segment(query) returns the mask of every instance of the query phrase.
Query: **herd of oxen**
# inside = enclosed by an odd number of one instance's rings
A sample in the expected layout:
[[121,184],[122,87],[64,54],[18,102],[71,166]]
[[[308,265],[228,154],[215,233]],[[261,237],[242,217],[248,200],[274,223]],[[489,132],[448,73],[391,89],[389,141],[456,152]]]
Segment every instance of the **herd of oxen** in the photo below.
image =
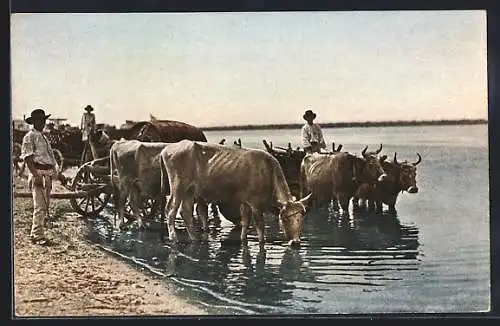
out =
[[237,225],[241,225],[241,241],[246,242],[250,225],[253,221],[260,243],[265,241],[264,228],[265,224],[263,214],[269,212],[278,216],[285,238],[290,245],[299,245],[303,219],[308,210],[317,205],[332,204],[340,214],[347,215],[351,201],[354,208],[365,207],[381,212],[384,204],[388,206],[390,212],[395,212],[396,200],[400,192],[417,193],[416,169],[422,158],[417,152],[417,162],[398,161],[396,155],[388,160],[387,155],[380,155],[382,145],[375,151],[367,151],[368,147],[363,148],[359,155],[334,149],[330,152],[302,155],[298,165],[299,193],[293,196],[281,161],[268,150],[241,147],[241,140],[230,145],[184,140],[174,143],[144,142],[136,140],[121,140],[113,143],[110,150],[110,161],[111,181],[118,217],[114,226],[123,226],[126,200],[130,202],[133,217],[142,229],[145,225],[141,216],[141,206],[144,198],[154,198],[159,204],[162,219],[166,224],[166,231],[171,241],[179,241],[174,222],[179,210],[190,240],[199,240],[193,224],[193,215],[195,208],[201,224],[202,230],[201,240],[208,240],[208,207],[219,207],[224,217]]

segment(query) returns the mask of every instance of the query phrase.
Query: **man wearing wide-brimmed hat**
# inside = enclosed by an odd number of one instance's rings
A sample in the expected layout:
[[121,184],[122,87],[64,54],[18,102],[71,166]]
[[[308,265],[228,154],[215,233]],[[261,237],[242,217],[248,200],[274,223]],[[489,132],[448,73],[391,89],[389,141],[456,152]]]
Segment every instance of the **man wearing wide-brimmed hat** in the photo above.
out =
[[326,143],[325,143],[321,129],[319,125],[313,122],[317,115],[311,110],[306,110],[302,118],[308,122],[303,126],[301,131],[302,139],[302,144],[304,149],[307,153],[320,152],[322,148],[326,149]]
[[83,113],[81,121],[82,139],[84,143],[84,149],[82,155],[82,161],[84,161],[84,156],[88,148],[90,147],[92,153],[93,159],[97,159],[97,152],[95,147],[92,141],[92,136],[96,130],[96,123],[95,114],[93,113],[94,109],[91,105],[87,105],[84,109],[86,112]]
[[43,109],[36,109],[32,111],[30,116],[25,119],[26,122],[34,127],[24,136],[22,144],[21,157],[25,162],[29,170],[28,179],[28,187],[32,193],[33,203],[33,217],[30,238],[35,243],[43,245],[49,242],[45,237],[44,225],[45,219],[48,215],[49,207],[50,194],[52,187],[52,178],[58,176],[58,165],[55,159],[50,143],[42,133],[47,119],[50,115],[46,115]]

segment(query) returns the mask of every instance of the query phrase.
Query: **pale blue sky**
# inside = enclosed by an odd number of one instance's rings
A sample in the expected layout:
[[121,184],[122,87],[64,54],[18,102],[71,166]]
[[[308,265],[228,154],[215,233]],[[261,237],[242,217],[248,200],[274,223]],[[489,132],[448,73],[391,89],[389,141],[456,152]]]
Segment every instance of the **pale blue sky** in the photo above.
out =
[[281,123],[302,123],[302,113],[308,106],[318,113],[317,122],[482,118],[487,118],[487,80],[486,11],[349,11],[344,12],[191,13],[49,14],[15,14],[11,16],[12,108],[13,118],[18,118],[40,105],[55,116],[68,118],[70,123],[77,123],[87,104],[94,105],[97,121],[119,125],[126,120],[148,120],[150,113],[161,119],[179,120],[199,126]]

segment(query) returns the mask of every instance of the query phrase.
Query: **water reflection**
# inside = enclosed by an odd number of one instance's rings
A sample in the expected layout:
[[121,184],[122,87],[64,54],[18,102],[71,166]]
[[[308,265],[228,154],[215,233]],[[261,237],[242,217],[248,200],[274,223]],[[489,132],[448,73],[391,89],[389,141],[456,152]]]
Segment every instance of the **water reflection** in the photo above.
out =
[[[304,222],[301,247],[296,249],[286,246],[276,216],[266,215],[266,243],[260,246],[254,229],[249,233],[247,245],[241,245],[238,241],[240,229],[229,223],[210,224],[209,243],[185,243],[173,244],[161,241],[159,234],[163,231],[159,223],[143,233],[133,229],[110,237],[110,229],[104,218],[89,221],[89,238],[129,257],[133,257],[181,283],[207,295],[204,300],[217,304],[222,302],[250,311],[263,313],[318,312],[330,312],[318,309],[318,304],[330,300],[337,300],[337,292],[349,287],[349,291],[377,291],[393,282],[412,277],[411,273],[418,270],[418,228],[413,225],[402,225],[396,216],[363,212],[354,213],[348,218],[340,218],[332,211],[327,209],[309,212]],[[179,225],[180,236],[185,236],[185,228]]]

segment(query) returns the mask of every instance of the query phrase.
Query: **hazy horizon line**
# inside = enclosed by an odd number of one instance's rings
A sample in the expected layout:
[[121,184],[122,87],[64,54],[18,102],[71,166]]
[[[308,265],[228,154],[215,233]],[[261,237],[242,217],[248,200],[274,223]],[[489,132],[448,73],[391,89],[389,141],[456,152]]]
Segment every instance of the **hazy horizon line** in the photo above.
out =
[[[371,127],[394,126],[430,125],[450,125],[473,124],[483,124],[488,123],[488,119],[481,118],[479,119],[445,119],[423,120],[398,120],[376,121],[339,122],[317,123],[323,128],[334,128],[357,127]],[[294,129],[299,128],[305,124],[303,123],[282,123],[278,124],[259,124],[237,125],[226,125],[197,127],[202,130],[235,130],[258,129]]]

